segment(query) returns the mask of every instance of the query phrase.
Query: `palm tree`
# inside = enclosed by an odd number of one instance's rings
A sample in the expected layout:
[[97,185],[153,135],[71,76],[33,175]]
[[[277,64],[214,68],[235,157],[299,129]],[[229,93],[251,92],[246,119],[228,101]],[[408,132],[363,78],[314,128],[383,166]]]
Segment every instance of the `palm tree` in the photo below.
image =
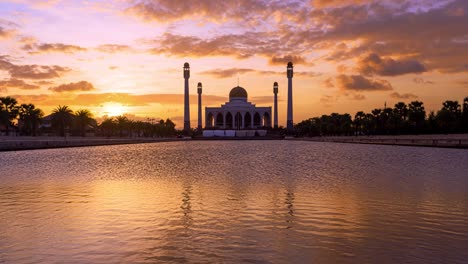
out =
[[399,103],[395,104],[393,111],[394,116],[395,128],[397,133],[400,134],[401,130],[401,129],[404,125],[407,119],[408,113],[408,109],[407,105],[403,102],[397,102]]
[[25,134],[29,135],[36,136],[37,129],[39,125],[44,114],[42,110],[37,108],[32,104],[22,104],[19,108],[19,119],[22,123],[22,129]]
[[73,111],[67,106],[60,106],[60,105],[52,111],[52,125],[58,129],[60,136],[65,136],[65,132],[66,128],[70,126],[72,122],[73,118]]
[[353,121],[356,131],[355,130],[357,136],[358,135],[362,134],[365,121],[366,117],[366,114],[362,111],[360,111],[356,113],[354,119],[354,123]]
[[425,109],[423,105],[423,102],[418,101],[414,101],[409,104],[408,111],[408,119],[409,121],[411,126],[415,129],[416,133],[417,133],[421,132],[422,128],[423,128],[426,115]]
[[112,136],[115,129],[115,126],[116,124],[113,118],[111,117],[112,118],[107,118],[103,120],[99,126],[102,134],[108,137]]
[[89,110],[85,109],[81,109],[75,112],[75,122],[79,132],[80,136],[83,136],[83,138],[86,134],[86,128],[93,123],[93,116],[91,112]]
[[7,96],[8,97],[0,97],[0,124],[4,125],[6,129],[6,135],[10,134],[9,133],[9,128],[13,126],[13,122],[17,117],[19,112],[19,108],[17,105],[17,101],[15,98]]
[[443,103],[443,106],[436,116],[437,122],[439,126],[444,133],[449,133],[458,132],[459,128],[459,122],[461,118],[461,107],[458,101],[452,101],[448,100]]
[[119,136],[122,137],[123,137],[123,132],[128,128],[129,122],[128,118],[125,116],[121,115],[121,116],[116,117],[117,127],[119,131]]

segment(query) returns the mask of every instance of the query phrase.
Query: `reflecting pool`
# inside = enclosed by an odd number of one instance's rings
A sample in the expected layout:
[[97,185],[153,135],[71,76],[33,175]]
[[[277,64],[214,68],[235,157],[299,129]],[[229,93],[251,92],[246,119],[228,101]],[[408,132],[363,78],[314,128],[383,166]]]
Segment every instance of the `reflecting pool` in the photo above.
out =
[[389,263],[468,263],[468,150],[287,141],[194,141],[9,152],[0,153],[0,263],[182,263]]

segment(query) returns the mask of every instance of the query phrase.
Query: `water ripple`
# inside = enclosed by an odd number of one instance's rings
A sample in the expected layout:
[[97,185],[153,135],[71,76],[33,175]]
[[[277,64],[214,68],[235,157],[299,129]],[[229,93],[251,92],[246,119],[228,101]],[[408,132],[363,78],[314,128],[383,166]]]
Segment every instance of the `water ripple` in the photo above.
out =
[[376,263],[464,263],[468,258],[466,247],[468,243],[468,177],[468,153],[462,150],[283,141],[261,142],[252,141],[244,142],[219,141],[215,142],[181,142],[29,151],[0,153],[0,212],[0,263],[283,263]]

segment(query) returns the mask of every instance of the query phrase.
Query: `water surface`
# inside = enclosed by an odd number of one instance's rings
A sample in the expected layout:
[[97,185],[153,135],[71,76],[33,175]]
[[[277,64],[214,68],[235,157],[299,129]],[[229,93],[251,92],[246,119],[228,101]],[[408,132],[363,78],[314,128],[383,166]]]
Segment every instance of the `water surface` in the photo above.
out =
[[468,154],[466,150],[286,141],[214,141],[210,142],[181,142],[41,150],[0,153],[0,263],[184,263],[378,263],[468,263]]

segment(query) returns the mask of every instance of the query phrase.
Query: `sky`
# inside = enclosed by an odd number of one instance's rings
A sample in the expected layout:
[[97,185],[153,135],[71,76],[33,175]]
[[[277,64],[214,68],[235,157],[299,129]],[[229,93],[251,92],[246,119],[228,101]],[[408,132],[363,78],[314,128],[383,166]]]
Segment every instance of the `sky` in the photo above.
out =
[[228,100],[229,91],[239,83],[248,93],[248,100],[259,106],[273,106],[273,82],[279,82],[279,124],[285,126],[287,94],[286,63],[291,60],[294,64],[293,95],[295,123],[308,118],[333,113],[354,113],[393,105],[398,102],[424,101],[427,111],[437,111],[445,100],[463,100],[468,94],[468,0],[278,0],[244,0],[230,1],[208,0],[120,0],[108,1],[14,0],[8,1],[0,0],[0,96],[13,96],[21,103],[33,103],[47,114],[59,105],[68,105],[72,110],[89,109],[98,117],[125,114],[134,119],[173,119],[180,128],[183,124],[183,63],[190,62],[191,72],[190,84],[191,124],[194,128],[197,123],[197,82],[203,83],[203,106],[218,106]]

